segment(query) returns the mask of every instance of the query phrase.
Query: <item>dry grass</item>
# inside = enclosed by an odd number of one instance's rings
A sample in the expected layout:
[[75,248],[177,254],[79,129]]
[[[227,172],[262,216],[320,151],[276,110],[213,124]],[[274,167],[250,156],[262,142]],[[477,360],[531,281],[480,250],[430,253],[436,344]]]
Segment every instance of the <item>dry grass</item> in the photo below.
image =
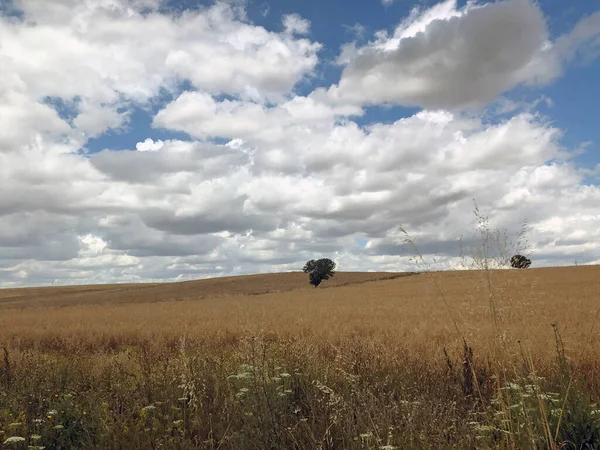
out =
[[[507,417],[507,431],[493,419],[515,405],[497,405],[503,391],[505,380],[527,381],[532,388],[561,390],[570,374],[577,373],[573,399],[586,403],[572,411],[584,411],[600,398],[596,377],[600,366],[600,328],[593,329],[600,285],[600,267],[594,266],[520,270],[439,272],[406,277],[401,274],[340,273],[317,290],[308,285],[306,274],[293,273],[240,277],[172,284],[96,286],[0,291],[0,343],[6,345],[8,357],[0,365],[8,407],[0,410],[0,426],[6,427],[10,417],[28,409],[22,396],[33,395],[38,409],[30,408],[28,425],[48,405],[46,389],[62,398],[67,391],[83,395],[76,408],[93,412],[94,421],[71,432],[69,440],[82,447],[137,448],[379,448],[387,445],[403,448],[557,448],[569,439],[584,444],[597,442],[580,436],[590,423],[567,414],[564,429],[572,433],[553,442],[544,433],[552,410],[538,420],[524,407],[526,420],[519,415]],[[149,426],[141,408],[158,404],[162,419]],[[60,447],[56,433],[45,430],[44,440]],[[190,410],[177,406],[177,398],[188,396]],[[171,402],[180,410],[160,409]],[[557,326],[562,339],[555,339],[553,324]],[[494,300],[495,317],[491,315],[490,294]],[[289,382],[277,374],[290,372]],[[591,337],[581,360],[577,358]],[[78,411],[79,424],[87,423]]]
[[[55,287],[0,289],[0,308],[4,307],[19,308],[35,306],[64,306],[75,305],[160,302],[207,298],[218,298],[234,295],[254,295],[303,289],[307,290],[311,288],[308,284],[306,274],[296,272],[286,273],[253,275],[237,277],[227,277],[175,283],[146,283],[134,284],[90,285]],[[338,272],[334,278],[327,282],[320,288],[328,288],[407,276],[411,273],[375,272]]]
[[[337,274],[334,282],[317,289],[307,286],[305,274],[291,273],[230,278],[163,285],[23,289],[21,296],[2,301],[5,306],[0,317],[0,342],[20,340],[41,342],[47,336],[88,342],[91,347],[108,337],[148,338],[189,336],[207,339],[261,332],[276,338],[286,339],[304,337],[338,343],[350,336],[367,336],[384,339],[391,347],[402,346],[422,349],[429,357],[436,358],[443,347],[462,341],[463,337],[483,351],[489,348],[486,340],[492,337],[493,330],[483,271],[459,271],[427,274],[378,281],[364,282],[382,278],[383,274]],[[491,271],[492,283],[500,301],[499,310],[503,331],[514,344],[518,340],[529,345],[536,355],[554,356],[555,346],[551,324],[558,324],[569,349],[575,349],[591,327],[600,287],[600,266],[581,266],[577,267],[531,269],[524,271]],[[447,310],[432,281],[433,276],[440,284],[452,312]],[[597,355],[600,350],[600,340],[596,340],[588,353]],[[449,315],[456,317],[461,334],[457,335]]]

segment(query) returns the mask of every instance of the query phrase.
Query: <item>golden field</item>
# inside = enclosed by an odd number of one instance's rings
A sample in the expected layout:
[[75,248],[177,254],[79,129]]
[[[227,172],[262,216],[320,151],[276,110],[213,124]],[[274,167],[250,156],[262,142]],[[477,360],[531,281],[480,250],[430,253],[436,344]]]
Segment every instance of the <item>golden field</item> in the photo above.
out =
[[[23,436],[31,446],[33,434],[48,448],[275,448],[560,448],[593,448],[600,443],[600,423],[593,418],[600,391],[596,381],[600,364],[600,326],[597,312],[600,307],[600,266],[584,266],[519,270],[457,271],[414,274],[386,273],[338,273],[315,290],[304,273],[269,274],[164,284],[59,287],[0,290],[0,344],[5,350],[0,369],[0,427],[3,441],[10,435]],[[46,412],[60,399],[64,424],[55,424]],[[506,382],[520,386],[514,393]]]
[[[336,342],[352,336],[380,337],[390,344],[406,345],[426,351],[432,357],[443,347],[465,337],[472,345],[494,334],[487,281],[489,276],[503,333],[532,347],[536,354],[555,351],[552,324],[557,324],[572,351],[588,336],[595,319],[594,313],[600,306],[600,266],[577,267],[546,268],[521,271],[460,271],[419,274],[367,273],[340,273],[317,289],[308,284],[306,273],[287,273],[220,278],[181,283],[80,286],[0,290],[0,338],[3,343],[30,337],[39,343],[49,336],[67,340],[87,341],[92,345],[101,339],[115,336],[132,339],[182,336],[210,338],[261,332],[277,339],[308,337]],[[599,327],[588,352],[600,352]]]

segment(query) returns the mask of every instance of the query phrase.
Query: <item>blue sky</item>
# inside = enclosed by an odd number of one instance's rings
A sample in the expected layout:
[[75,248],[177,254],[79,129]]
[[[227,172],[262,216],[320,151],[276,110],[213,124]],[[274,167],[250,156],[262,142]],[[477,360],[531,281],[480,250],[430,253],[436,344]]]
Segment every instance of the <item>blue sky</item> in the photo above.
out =
[[269,1],[89,0],[14,0],[0,9],[0,140],[0,286],[176,280],[234,274],[294,270],[313,257],[334,257],[341,270],[413,270],[399,225],[405,226],[437,269],[460,268],[458,238],[474,229],[473,199],[492,224],[514,236],[525,218],[529,223],[527,251],[536,266],[600,263],[600,135],[598,124],[600,65],[600,10],[597,1],[510,0],[466,2],[462,0]]

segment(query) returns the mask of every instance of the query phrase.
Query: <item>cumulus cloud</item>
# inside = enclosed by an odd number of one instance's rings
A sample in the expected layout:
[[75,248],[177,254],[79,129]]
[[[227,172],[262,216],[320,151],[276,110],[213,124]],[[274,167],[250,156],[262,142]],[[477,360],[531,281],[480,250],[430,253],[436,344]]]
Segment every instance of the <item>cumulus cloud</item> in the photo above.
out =
[[438,108],[453,108],[469,106],[481,106],[491,101],[500,94],[521,83],[540,84],[549,82],[559,74],[560,65],[549,41],[544,17],[538,5],[529,0],[508,0],[480,5],[471,2],[459,9],[455,0],[447,0],[424,11],[417,8],[389,35],[383,31],[378,33],[374,41],[356,51],[355,56],[348,61],[339,84],[329,89],[332,100],[344,99],[363,104],[393,103]]
[[[426,254],[440,254],[442,263],[452,267],[459,252],[457,238],[472,226],[473,197],[498,226],[514,231],[528,217],[532,244],[542,264],[597,261],[600,188],[585,181],[595,170],[583,170],[571,162],[573,152],[560,144],[564,132],[532,107],[522,108],[505,102],[502,117],[489,112],[466,115],[452,110],[456,106],[478,104],[519,83],[538,83],[559,74],[554,63],[575,48],[594,55],[596,15],[586,18],[568,34],[549,45],[539,7],[525,0],[514,0],[459,8],[449,0],[429,9],[413,11],[390,35],[379,33],[370,45],[348,49],[343,62],[348,64],[338,85],[297,96],[293,88],[315,70],[321,45],[301,36],[310,31],[310,23],[297,15],[283,17],[283,30],[277,33],[247,22],[242,6],[222,3],[175,15],[160,9],[159,1],[15,1],[24,18],[0,17],[0,155],[0,278],[0,285],[178,280],[218,275],[299,269],[306,260],[321,255],[334,258],[343,270],[413,270],[398,227],[401,223],[412,232]],[[127,150],[106,149],[89,155],[85,149],[87,140],[130,124],[131,107],[139,106],[151,116],[153,127],[187,133],[189,140],[142,137]],[[363,104],[392,102],[434,106],[386,123],[371,120]]]
[[[157,94],[160,89],[171,88],[181,79],[187,80],[197,87],[216,94],[223,93],[248,96],[259,100],[285,94],[300,80],[311,73],[318,61],[317,54],[321,45],[306,39],[298,39],[287,33],[276,33],[245,22],[238,8],[222,3],[196,11],[187,11],[179,16],[163,14],[152,8],[156,2],[113,1],[109,2],[77,2],[69,0],[58,2],[44,2],[35,0],[16,3],[23,12],[23,21],[3,17],[0,38],[2,44],[1,63],[5,73],[14,74],[9,82],[24,85],[35,99],[48,95],[69,100],[75,97],[90,100],[95,106],[118,107],[124,100],[143,102]],[[306,23],[298,17],[296,21],[296,32]]]
[[115,106],[109,106],[86,101],[78,103],[78,113],[73,122],[74,132],[79,132],[83,136],[87,138],[94,138],[99,136],[111,129],[119,129],[128,119],[128,113],[124,112],[119,112]]
[[154,141],[148,139],[136,145],[137,151],[121,151],[105,150],[90,156],[90,161],[94,167],[115,181],[122,181],[144,183],[155,183],[163,177],[163,182],[176,183],[175,179],[179,176],[182,189],[188,176],[200,177],[207,181],[217,178],[242,167],[247,163],[248,157],[243,153],[230,147],[216,145],[209,143],[178,141]]
[[[397,228],[401,223],[415,233],[424,250],[451,259],[459,253],[457,238],[472,226],[472,198],[476,198],[497,225],[515,231],[525,217],[533,228],[531,240],[548,264],[558,263],[576,253],[580,264],[596,252],[599,188],[583,184],[583,175],[568,160],[560,144],[561,132],[536,114],[524,113],[494,124],[441,111],[424,111],[395,122],[362,127],[351,121],[333,122],[321,127],[308,123],[298,129],[288,124],[289,145],[265,141],[258,134],[227,145],[183,141],[143,142],[137,147],[154,150],[104,151],[90,157],[69,154],[71,178],[77,173],[80,190],[59,183],[60,174],[51,170],[34,174],[54,195],[43,195],[40,189],[21,184],[23,201],[2,205],[4,226],[0,233],[5,281],[11,283],[68,276],[75,280],[126,281],[262,271],[300,266],[302,261],[317,254],[338,255],[347,270],[411,268]],[[17,172],[18,164],[2,164],[11,190],[27,172]],[[55,260],[48,274],[42,274],[40,259]],[[576,239],[583,235],[593,237],[585,243]],[[45,156],[45,164],[60,156]]]
[[209,94],[198,92],[184,92],[178,98],[156,114],[154,121],[154,126],[183,131],[197,138],[220,137],[246,138],[253,136],[265,141],[281,141],[290,127],[300,127],[310,124],[317,127],[326,126],[338,117],[362,115],[363,111],[359,107],[342,105],[332,106],[312,97],[302,97],[298,96],[275,107],[268,107],[258,103],[233,100],[215,101]]
[[[0,129],[0,152],[16,151],[20,146],[32,143],[32,129],[38,137],[59,138],[70,131],[69,125],[59,117],[55,109],[48,105],[40,102],[28,95],[27,86],[20,78],[17,73],[13,73],[9,71],[1,71],[0,76],[0,118],[2,125]],[[0,65],[4,59],[0,54]]]
[[289,14],[284,16],[283,21],[284,28],[286,33],[293,34],[305,34],[309,33],[310,29],[310,21],[303,18],[297,14]]

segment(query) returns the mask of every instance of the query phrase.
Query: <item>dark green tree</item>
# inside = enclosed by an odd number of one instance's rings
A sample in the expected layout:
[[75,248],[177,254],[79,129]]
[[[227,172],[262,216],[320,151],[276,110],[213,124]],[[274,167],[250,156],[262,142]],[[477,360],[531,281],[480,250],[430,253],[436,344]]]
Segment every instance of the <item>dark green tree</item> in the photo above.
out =
[[531,260],[522,255],[514,255],[510,260],[510,264],[512,268],[524,269],[528,268],[531,264]]
[[316,260],[311,260],[306,263],[302,269],[304,273],[309,273],[309,280],[310,284],[316,288],[322,281],[327,280],[334,276],[336,264],[332,260],[327,258]]

